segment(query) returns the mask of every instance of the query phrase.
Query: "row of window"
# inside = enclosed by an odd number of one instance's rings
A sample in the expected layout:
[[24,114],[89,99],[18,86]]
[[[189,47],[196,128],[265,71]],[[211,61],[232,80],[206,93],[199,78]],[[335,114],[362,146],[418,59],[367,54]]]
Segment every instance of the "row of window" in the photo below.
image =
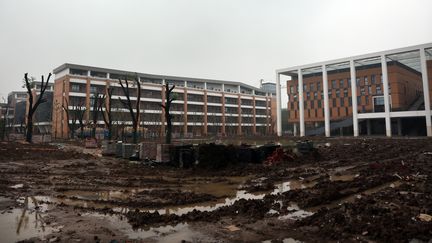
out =
[[[375,93],[373,92],[372,87],[373,86],[368,86],[366,90],[363,86],[359,91],[360,95],[364,96],[367,95],[381,95],[382,91],[381,84],[377,84],[375,89]],[[321,99],[324,95],[322,91],[320,97],[318,97],[318,92],[305,92],[306,96],[305,100],[314,100]],[[337,89],[336,91],[335,89],[335,96],[336,98],[347,97],[351,97],[350,92],[349,94],[348,89],[344,89],[342,93],[341,94],[341,90]],[[291,97],[293,97],[292,101],[298,101],[298,97],[296,94]],[[332,96],[332,92],[330,89],[328,92],[328,97],[331,98]],[[391,94],[391,89],[389,89],[389,94]],[[312,95],[313,93],[313,97],[312,99]]]
[[[110,73],[110,79],[118,80],[118,79],[122,80],[126,79],[131,81],[135,80],[136,77],[132,75],[128,75],[120,74]],[[162,79],[153,79],[144,77],[140,77],[141,82],[157,84],[162,84]],[[84,76],[88,76],[88,71],[79,69],[70,69],[70,74],[75,75]],[[107,78],[108,73],[104,72],[90,71],[90,76],[98,78]],[[185,81],[177,80],[166,80],[167,83],[171,85],[175,85],[178,87],[185,87]],[[204,84],[202,83],[187,82],[187,87],[190,88],[200,89],[204,89]],[[214,84],[209,84],[209,90],[221,91],[222,85]],[[228,86],[225,90],[225,92],[232,93],[238,93],[238,88],[233,86],[232,88]],[[245,94],[251,94],[254,92],[249,89],[241,88],[240,93]],[[257,91],[261,94],[258,95],[266,95],[265,92],[261,92]]]
[[[356,85],[359,86],[366,86],[371,85],[378,84],[375,73],[370,76],[370,83],[369,81],[369,77],[367,76],[362,77],[364,78],[357,77],[356,80]],[[330,88],[333,89],[339,88],[339,89],[351,87],[351,79],[349,78],[345,78],[347,79],[331,80],[331,83]],[[308,84],[303,84],[303,91],[305,92],[312,91],[322,91],[322,80],[320,80],[316,82],[309,82],[309,86]],[[296,87],[295,85],[291,85],[289,89],[291,94],[297,93]],[[382,83],[382,76],[380,73],[379,78],[380,76],[380,80]]]
[[[330,104],[334,107],[338,107],[336,106],[342,107],[347,106],[345,105],[352,106],[352,99],[348,99],[347,98],[348,102],[345,102],[345,98],[332,98]],[[305,101],[304,104],[305,109],[310,108],[312,109],[317,108],[323,108],[322,100],[316,100],[316,107],[315,104],[315,100],[311,100],[309,101]],[[365,96],[357,96],[357,105],[359,106],[363,105],[368,106],[370,103],[371,97],[367,95]],[[298,102],[289,102],[289,108],[294,110],[298,110]],[[337,100],[339,100],[339,105],[337,104]],[[366,97],[363,100],[362,97]]]

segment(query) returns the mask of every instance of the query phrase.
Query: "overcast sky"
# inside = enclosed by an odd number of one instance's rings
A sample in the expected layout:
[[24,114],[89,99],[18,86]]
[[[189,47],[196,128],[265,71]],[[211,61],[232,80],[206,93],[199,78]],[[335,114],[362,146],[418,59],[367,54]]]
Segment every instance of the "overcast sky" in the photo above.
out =
[[152,1],[112,0],[33,0],[0,0],[0,98],[13,90],[21,90],[21,81],[25,72],[39,78],[65,62],[148,73],[239,81],[258,86],[260,78],[274,82],[276,69],[360,54],[432,42],[432,0],[307,0],[235,0],[156,0]]

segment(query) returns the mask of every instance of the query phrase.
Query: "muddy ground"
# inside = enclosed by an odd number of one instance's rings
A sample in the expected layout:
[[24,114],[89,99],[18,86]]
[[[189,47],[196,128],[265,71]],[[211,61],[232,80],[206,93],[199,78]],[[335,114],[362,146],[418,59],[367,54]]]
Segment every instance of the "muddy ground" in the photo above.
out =
[[126,242],[298,242],[427,242],[432,239],[432,148],[432,140],[400,138],[390,139],[378,138],[358,139],[342,138],[326,139],[314,138],[319,156],[296,156],[295,160],[272,166],[264,166],[260,164],[238,165],[219,170],[183,169],[151,164],[144,164],[111,157],[101,157],[98,150],[86,150],[71,144],[32,145],[17,143],[0,143],[0,228],[1,242]]

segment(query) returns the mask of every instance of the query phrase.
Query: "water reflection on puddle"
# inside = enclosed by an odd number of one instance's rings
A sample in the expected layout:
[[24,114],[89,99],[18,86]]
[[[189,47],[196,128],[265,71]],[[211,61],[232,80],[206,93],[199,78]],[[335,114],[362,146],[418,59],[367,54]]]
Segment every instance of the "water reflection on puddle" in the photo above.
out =
[[99,218],[108,222],[113,227],[119,230],[124,234],[130,239],[134,240],[145,239],[149,240],[153,239],[159,242],[181,242],[182,240],[191,241],[195,239],[200,237],[200,233],[196,232],[191,229],[187,223],[180,223],[176,225],[168,225],[157,227],[148,227],[136,229],[133,229],[129,223],[125,219],[115,215],[106,215],[95,213],[86,213],[88,214],[83,214],[83,216],[87,215]]
[[9,210],[2,211],[0,215],[0,230],[1,242],[14,242],[35,237],[43,238],[48,235],[56,231],[55,227],[47,226],[43,218],[43,214],[47,209],[47,205],[40,205],[35,197],[27,197],[25,198],[21,198],[17,200],[25,205],[22,209],[16,208]]
[[[209,191],[224,195],[228,194],[229,197],[213,202],[209,202],[178,206],[170,206],[156,209],[154,208],[137,208],[142,212],[148,212],[152,213],[157,211],[160,214],[172,214],[181,215],[189,213],[195,210],[198,211],[214,211],[225,206],[229,206],[242,199],[248,200],[250,199],[257,200],[261,200],[268,194],[275,195],[296,189],[302,189],[310,187],[316,184],[315,182],[310,182],[306,183],[299,180],[292,180],[276,184],[274,190],[262,193],[250,193],[244,190],[239,190],[239,184],[225,186],[221,189],[214,188]],[[121,207],[112,207],[113,205],[99,201],[95,202],[88,200],[121,200],[128,199],[135,194],[149,189],[135,189],[131,190],[123,190],[99,192],[85,191],[73,191],[73,190],[64,192],[65,197],[36,196],[38,200],[59,204],[62,203],[71,206],[102,208],[108,207],[113,209],[113,211],[121,213],[126,213],[130,210],[135,210],[135,208]],[[207,185],[203,186],[207,189],[214,187],[214,185]],[[199,193],[202,189],[193,189],[192,191]],[[184,187],[190,189],[194,188],[191,185]]]

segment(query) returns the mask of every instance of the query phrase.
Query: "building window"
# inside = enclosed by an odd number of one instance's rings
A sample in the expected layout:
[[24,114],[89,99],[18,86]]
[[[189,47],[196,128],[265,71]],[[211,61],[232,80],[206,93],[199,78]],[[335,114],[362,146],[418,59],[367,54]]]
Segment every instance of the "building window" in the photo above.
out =
[[334,97],[332,100],[333,107],[336,107],[336,99]]
[[332,80],[331,83],[332,81],[332,88],[335,89],[336,87],[336,80]]
[[339,99],[340,95],[340,90],[338,90],[340,89],[336,90],[336,97],[338,97]]
[[365,86],[369,85],[368,78],[366,75],[364,78],[364,85],[367,85]]
[[360,84],[360,78],[356,78],[356,86],[359,86]]
[[344,87],[344,80],[342,79],[338,81],[340,82],[339,86],[340,88]]
[[361,103],[361,96],[357,96],[357,105],[360,105]]
[[318,97],[318,93],[316,92],[314,92],[314,99],[317,99]]
[[369,105],[369,96],[366,96],[365,99],[365,105]]
[[90,86],[90,93],[97,93],[97,87],[95,86]]
[[382,94],[381,85],[377,85],[376,89],[376,93],[378,94]]
[[348,101],[350,107],[351,105],[352,107],[352,99],[348,99],[349,103]]
[[371,84],[375,84],[376,83],[375,76],[373,73],[371,76]]
[[303,86],[303,91],[307,91],[307,85],[305,83]]
[[290,92],[292,95],[295,91],[294,92],[295,88],[294,86],[290,86]]
[[321,90],[321,83],[319,82],[317,82],[317,91]]
[[344,89],[343,93],[344,91],[344,97],[348,97],[348,90],[346,89]]
[[341,107],[344,106],[344,98],[340,98],[340,105]]
[[315,108],[314,105],[315,102],[312,100],[310,103],[310,108],[313,109]]
[[361,89],[361,95],[364,96],[365,94],[365,88],[363,86]]
[[74,92],[79,92],[80,88],[79,85],[75,84],[72,84],[71,87],[71,91]]
[[322,104],[321,100],[318,100],[318,108],[322,108]]
[[314,91],[314,84],[312,82],[310,85],[310,91]]
[[349,87],[351,87],[351,79],[349,79],[347,80],[348,86]]
[[371,86],[368,86],[368,94],[371,94],[372,92]]

